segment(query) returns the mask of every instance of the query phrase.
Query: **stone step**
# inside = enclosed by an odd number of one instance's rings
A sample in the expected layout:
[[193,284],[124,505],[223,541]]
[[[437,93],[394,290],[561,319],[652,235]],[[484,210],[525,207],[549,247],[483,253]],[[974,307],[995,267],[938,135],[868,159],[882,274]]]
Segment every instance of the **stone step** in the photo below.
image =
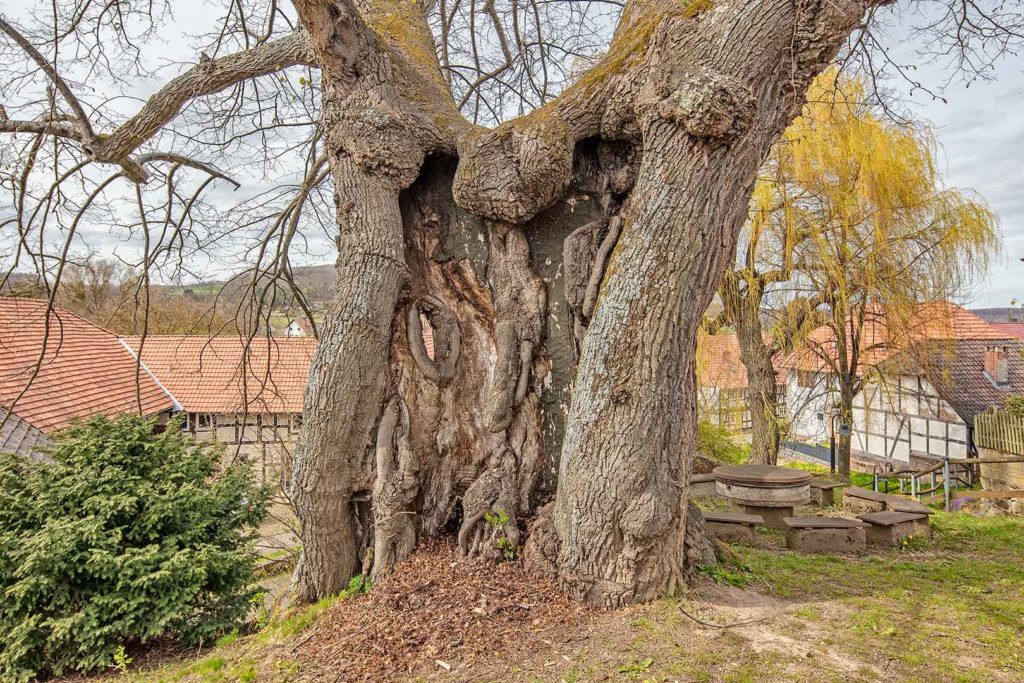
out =
[[923,519],[927,529],[927,515],[917,513],[889,511],[861,514],[857,517],[870,525],[866,531],[866,542],[868,546],[879,547],[897,547],[905,540],[913,536],[925,533],[920,525]]
[[764,520],[762,516],[758,515],[730,512],[704,512],[705,520],[709,522],[738,524],[753,525],[764,525]]
[[825,479],[816,478],[812,478],[809,485],[813,489],[831,490],[837,488],[850,486],[849,484],[841,482],[837,482]]
[[890,495],[879,492],[854,486],[850,486],[843,491],[844,498],[849,497],[878,502],[884,502]]
[[861,520],[873,525],[884,526],[889,526],[926,519],[926,516],[919,513],[892,511],[883,511],[881,512],[867,513],[856,516]]
[[743,543],[753,543],[756,536],[756,526],[765,524],[764,519],[759,515],[723,512],[705,512],[704,516],[710,533],[717,538],[724,541]]
[[783,520],[786,526],[795,529],[834,529],[861,528],[867,525],[861,521],[842,518],[826,517],[788,517]]

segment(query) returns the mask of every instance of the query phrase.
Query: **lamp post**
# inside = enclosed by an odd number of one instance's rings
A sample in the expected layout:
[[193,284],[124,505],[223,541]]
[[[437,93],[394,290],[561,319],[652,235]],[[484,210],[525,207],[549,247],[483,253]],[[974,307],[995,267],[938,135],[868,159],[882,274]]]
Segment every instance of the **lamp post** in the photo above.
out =
[[842,436],[850,436],[852,433],[851,425],[840,423],[838,429],[836,427],[836,420],[840,417],[838,409],[829,413],[830,437],[830,472],[834,477],[836,470],[836,436],[837,432]]
[[833,411],[829,414],[830,436],[830,474],[834,477],[836,469],[836,440],[835,419],[838,415],[838,411]]

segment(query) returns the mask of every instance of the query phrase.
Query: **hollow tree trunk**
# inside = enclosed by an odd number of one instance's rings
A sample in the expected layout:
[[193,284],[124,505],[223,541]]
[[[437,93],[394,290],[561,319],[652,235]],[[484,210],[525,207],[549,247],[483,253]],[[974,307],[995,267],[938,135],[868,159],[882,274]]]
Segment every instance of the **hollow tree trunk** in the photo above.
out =
[[[612,606],[654,597],[681,584],[691,563],[708,559],[699,513],[688,511],[686,496],[695,433],[695,333],[745,215],[756,171],[769,147],[797,111],[807,87],[866,8],[860,1],[723,0],[706,9],[669,0],[630,0],[607,56],[592,72],[542,110],[487,131],[460,118],[438,69],[422,4],[295,0],[324,74],[324,130],[334,175],[339,228],[338,284],[314,363],[305,404],[305,423],[296,456],[295,501],[302,524],[303,556],[295,577],[299,598],[307,600],[338,591],[359,567],[380,576],[410,552],[417,538],[453,533],[466,554],[505,558],[520,551],[524,521],[546,505],[528,550],[570,593],[593,603]],[[433,352],[423,341],[424,328],[434,333]]]

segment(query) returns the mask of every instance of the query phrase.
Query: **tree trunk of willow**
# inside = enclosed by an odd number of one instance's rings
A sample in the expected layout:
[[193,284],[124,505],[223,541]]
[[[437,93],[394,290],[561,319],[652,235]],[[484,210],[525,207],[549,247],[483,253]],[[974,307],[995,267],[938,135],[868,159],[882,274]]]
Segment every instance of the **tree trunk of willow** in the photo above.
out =
[[748,384],[747,399],[751,415],[751,447],[750,462],[760,464],[777,465],[781,436],[779,418],[778,390],[776,372],[771,360],[773,351],[769,346],[759,342],[751,348],[752,353],[745,353],[741,342],[741,358],[747,369]]
[[751,415],[751,448],[750,463],[776,465],[780,443],[780,433],[777,376],[773,361],[775,350],[764,339],[760,318],[760,306],[753,310],[744,306],[735,323],[741,358],[747,372],[747,400]]
[[[770,145],[798,110],[806,87],[864,13],[860,0],[731,0],[688,6],[675,0],[630,0],[605,59],[573,87],[541,110],[488,131],[460,118],[438,68],[422,3],[355,3],[350,0],[295,0],[323,74],[324,134],[332,166],[339,226],[338,287],[318,349],[305,402],[305,423],[296,456],[295,502],[302,525],[303,556],[295,576],[300,600],[336,593],[359,568],[380,576],[410,552],[417,538],[452,533],[465,554],[507,558],[522,552],[524,523],[542,509],[525,549],[529,563],[557,578],[569,593],[595,604],[612,606],[648,599],[679,587],[692,564],[710,559],[699,514],[686,500],[695,435],[695,333],[744,218],[755,174]],[[423,341],[424,328],[434,333],[433,351]]]
[[777,378],[773,362],[776,351],[771,344],[765,341],[761,321],[761,307],[764,291],[762,283],[757,277],[747,278],[740,271],[726,271],[720,291],[726,320],[734,325],[740,350],[740,356],[746,370],[748,382],[747,393],[747,404],[751,413],[751,439],[752,447],[749,461],[753,463],[776,465],[780,443],[780,431]]
[[853,405],[855,390],[845,382],[840,382],[840,399],[837,408],[836,427],[836,465],[837,473],[841,478],[849,480],[851,469],[852,439],[848,429],[846,434],[839,433],[839,424],[853,426]]

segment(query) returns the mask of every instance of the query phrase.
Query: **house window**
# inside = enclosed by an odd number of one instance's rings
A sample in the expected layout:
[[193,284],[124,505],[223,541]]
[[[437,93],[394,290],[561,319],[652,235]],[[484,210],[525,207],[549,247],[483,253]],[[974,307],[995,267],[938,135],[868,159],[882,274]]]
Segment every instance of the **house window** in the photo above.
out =
[[289,416],[284,414],[267,414],[262,416],[261,441],[268,443],[276,443],[282,441],[288,430]]
[[211,414],[196,414],[196,429],[210,429],[213,423]]

